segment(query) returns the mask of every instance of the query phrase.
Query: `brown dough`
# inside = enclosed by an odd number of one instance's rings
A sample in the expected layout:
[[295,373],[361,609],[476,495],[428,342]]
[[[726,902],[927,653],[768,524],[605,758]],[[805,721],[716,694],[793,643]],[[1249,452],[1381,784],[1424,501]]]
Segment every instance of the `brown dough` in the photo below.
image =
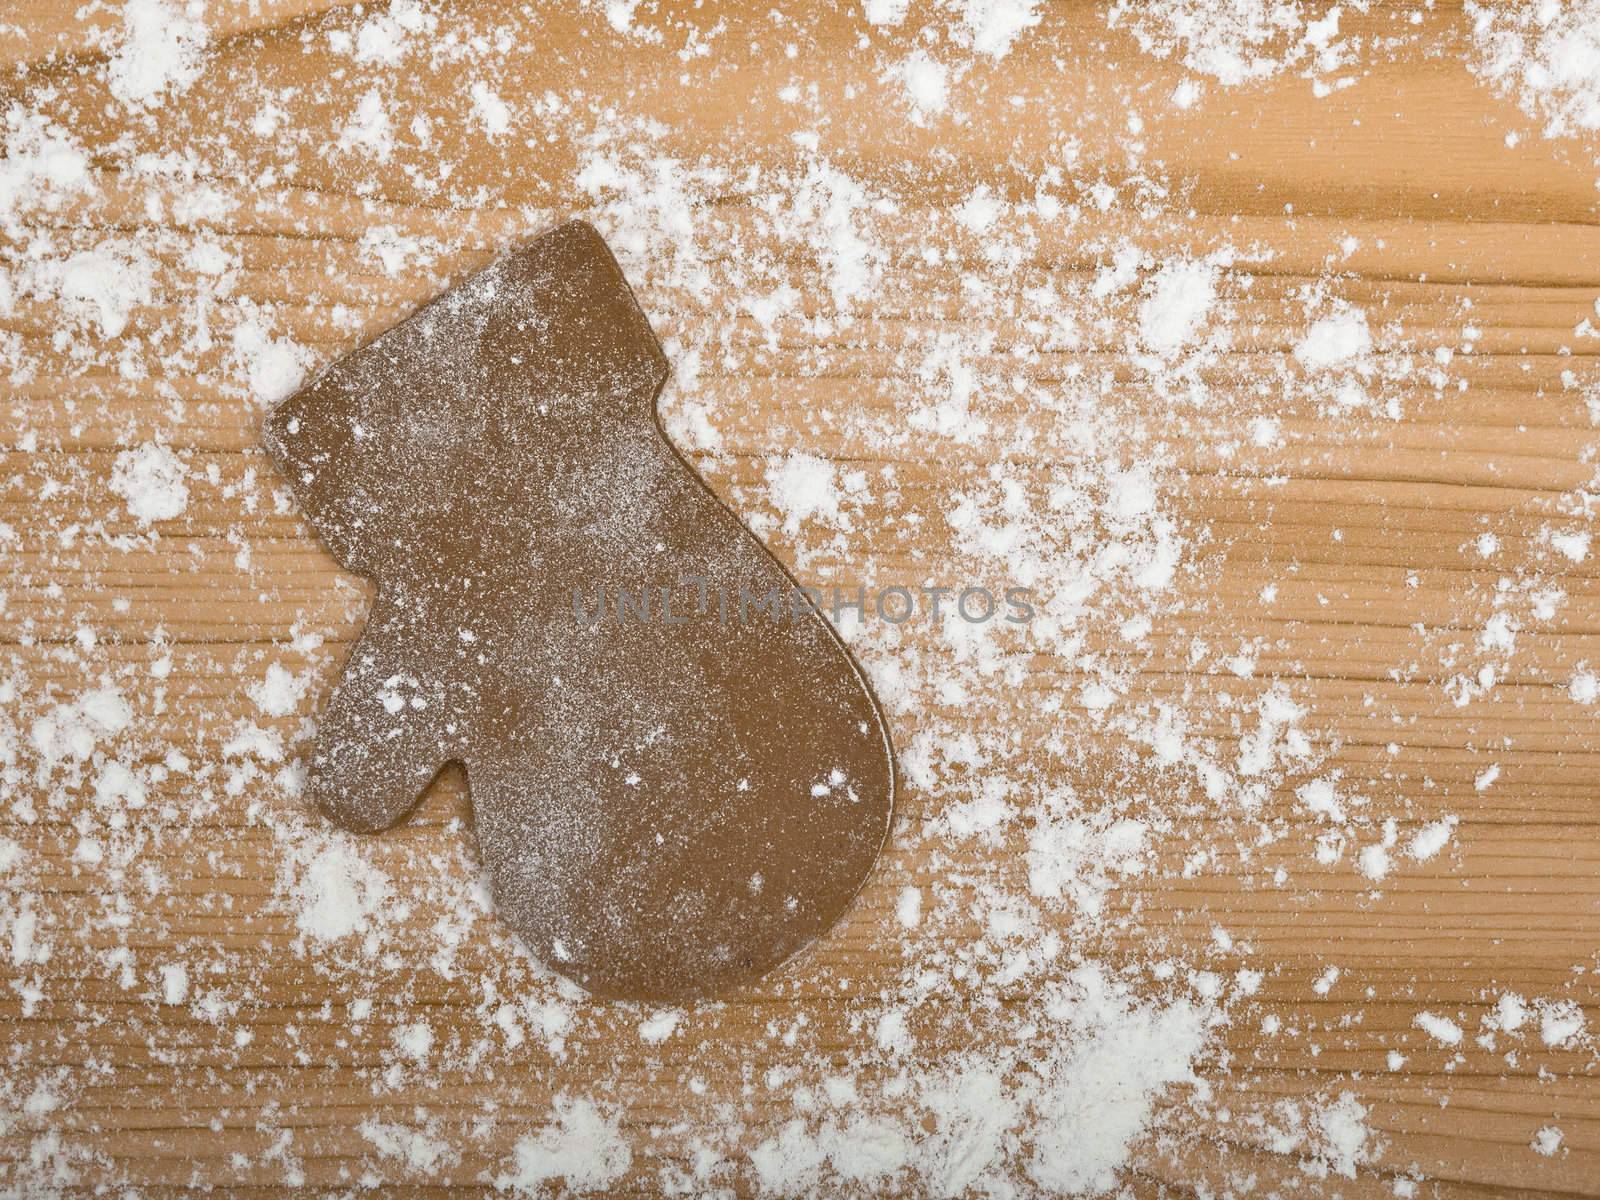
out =
[[[311,797],[333,820],[358,831],[380,831],[403,817],[447,761],[465,764],[477,831],[500,913],[546,964],[597,994],[664,1002],[701,997],[756,978],[796,952],[838,919],[868,876],[892,822],[893,766],[886,728],[862,674],[828,625],[806,601],[786,620],[751,601],[779,588],[787,608],[794,581],[668,444],[655,415],[668,364],[609,250],[591,226],[574,221],[515,251],[333,366],[269,415],[264,440],[323,539],[344,566],[378,582],[375,604],[321,722],[310,777]],[[620,587],[634,606],[617,615]]]

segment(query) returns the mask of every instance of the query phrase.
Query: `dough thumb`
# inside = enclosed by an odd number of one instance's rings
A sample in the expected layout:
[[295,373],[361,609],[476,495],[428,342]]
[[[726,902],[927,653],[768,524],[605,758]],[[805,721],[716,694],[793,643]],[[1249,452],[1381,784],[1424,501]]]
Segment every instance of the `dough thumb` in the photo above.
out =
[[443,718],[441,698],[399,664],[398,656],[384,653],[369,629],[358,642],[320,723],[310,775],[310,798],[333,821],[356,832],[376,832],[394,824],[411,809],[434,776],[452,756],[452,748],[440,734],[437,723]]

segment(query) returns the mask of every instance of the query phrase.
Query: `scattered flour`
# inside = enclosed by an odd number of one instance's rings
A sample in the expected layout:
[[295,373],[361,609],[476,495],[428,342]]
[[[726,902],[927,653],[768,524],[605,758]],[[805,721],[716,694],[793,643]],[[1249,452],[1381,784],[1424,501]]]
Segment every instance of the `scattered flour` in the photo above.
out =
[[1476,76],[1502,94],[1510,95],[1527,116],[1543,122],[1546,137],[1582,136],[1600,130],[1600,0],[1522,0],[1492,5],[1469,0],[1465,8],[1472,25],[1472,53],[1467,64]]
[[1573,1045],[1583,1034],[1586,1024],[1586,1019],[1582,1008],[1573,1001],[1551,1001],[1540,1004],[1540,1036],[1543,1043],[1550,1047],[1565,1047]]
[[899,82],[903,89],[915,123],[919,125],[926,124],[930,118],[943,113],[948,106],[949,69],[924,51],[918,50],[890,69],[889,76]]
[[1353,306],[1341,304],[1331,313],[1316,320],[1294,350],[1294,356],[1305,367],[1314,371],[1325,371],[1358,361],[1371,352],[1372,340],[1365,313]]
[[1370,1111],[1349,1091],[1341,1093],[1335,1101],[1317,1109],[1313,1116],[1313,1157],[1315,1162],[1327,1171],[1348,1179],[1356,1178],[1358,1167],[1372,1157],[1371,1141],[1372,1135],[1366,1121]]
[[[4,155],[0,157],[0,227],[16,237],[22,228],[17,222],[18,213],[32,211],[52,212],[81,194],[89,184],[88,157],[68,131],[20,105],[11,105],[4,114]],[[7,299],[7,290],[0,286],[0,301]]]
[[202,73],[209,34],[202,20],[206,7],[202,0],[191,0],[181,5],[163,0],[127,0],[122,11],[122,34],[108,64],[108,82],[111,93],[128,106],[159,107],[169,95],[178,95],[188,90]]
[[1523,997],[1515,993],[1508,992],[1500,995],[1492,1012],[1486,1019],[1486,1023],[1492,1028],[1508,1032],[1515,1032],[1523,1026],[1528,1018],[1528,1009]]
[[458,1162],[461,1156],[447,1141],[422,1129],[383,1122],[369,1118],[358,1126],[360,1133],[374,1148],[381,1159],[395,1162],[409,1172],[424,1175],[431,1175]]
[[1392,861],[1387,847],[1380,845],[1370,845],[1362,848],[1358,856],[1358,867],[1362,874],[1375,882],[1387,877],[1392,865]]
[[371,89],[362,96],[343,125],[338,144],[342,148],[363,153],[381,163],[387,162],[394,148],[394,136],[388,111],[383,96],[375,89]]
[[559,1180],[565,1193],[580,1193],[604,1189],[626,1175],[633,1157],[615,1118],[607,1119],[589,1099],[557,1098],[552,1122],[537,1134],[526,1135],[516,1144],[512,1169],[494,1178],[495,1187],[521,1194],[533,1194],[548,1184]]
[[1545,1157],[1550,1157],[1556,1154],[1563,1142],[1564,1135],[1562,1130],[1555,1126],[1547,1125],[1537,1130],[1530,1145],[1535,1152]]
[[363,857],[348,840],[329,840],[305,861],[293,886],[293,894],[299,906],[295,914],[296,923],[301,932],[317,942],[333,942],[370,929],[395,891],[387,876]]
[[474,110],[490,138],[497,138],[505,134],[510,128],[510,108],[497,94],[480,81],[473,85],[471,96]]
[[35,720],[30,728],[29,740],[42,766],[48,769],[66,761],[82,762],[90,758],[101,744],[126,730],[133,719],[133,708],[115,687],[102,687],[86,692],[74,703],[56,705]]
[[830,1194],[842,1183],[914,1179],[910,1193],[955,1197],[974,1189],[981,1194],[1006,1194],[999,1169],[1004,1145],[1014,1140],[1026,1147],[1026,1174],[1043,1195],[1097,1196],[1116,1189],[1133,1147],[1149,1131],[1158,1103],[1178,1089],[1198,1084],[1193,1063],[1207,1043],[1212,1014],[1190,1002],[1153,1003],[1137,1000],[1127,987],[1098,967],[1079,968],[1048,1000],[1045,1056],[1021,1068],[1016,1083],[1003,1082],[1004,1067],[970,1056],[946,1073],[914,1080],[906,1101],[926,1118],[910,1126],[871,1111],[814,1125],[797,1118],[751,1151],[750,1160],[764,1195]]
[[250,687],[248,691],[250,698],[264,715],[271,717],[285,717],[296,711],[306,690],[306,680],[298,679],[282,666],[275,663],[270,665],[264,678]]
[[143,526],[176,518],[185,511],[190,496],[185,481],[187,473],[181,461],[170,448],[156,443],[148,443],[140,447],[119,453],[112,469],[110,489],[124,499],[129,513]]
[[666,1010],[655,1014],[639,1024],[639,1037],[648,1044],[659,1044],[671,1037],[678,1027],[683,1015],[679,1010]]
[[1178,261],[1163,266],[1152,280],[1149,294],[1139,310],[1140,334],[1146,346],[1160,356],[1169,357],[1190,343],[1195,337],[1216,299],[1217,268],[1211,263]]
[[179,1005],[184,1003],[189,993],[189,981],[186,967],[181,963],[163,965],[160,969],[161,988],[163,1002],[168,1005]]
[[909,9],[910,0],[862,0],[863,16],[870,26],[899,26],[904,20]]
[[[450,1177],[471,1143],[517,1133],[494,1103],[465,1132],[396,1092],[538,1072],[562,1098],[481,1182],[527,1194],[636,1187],[699,1194],[1115,1195],[1140,1187],[1135,1165],[1149,1148],[1177,1154],[1213,1119],[1266,1130],[1311,1180],[1354,1179],[1377,1145],[1357,1090],[1292,1102],[1218,1100],[1211,1079],[1231,1070],[1219,1029],[1241,1018],[1270,1038],[1300,1031],[1255,1006],[1274,967],[1237,927],[1181,944],[1152,941],[1144,885],[1214,875],[1277,896],[1301,868],[1342,864],[1372,884],[1445,854],[1461,822],[1401,808],[1330,761],[1339,744],[1311,690],[1206,606],[1227,533],[1191,524],[1186,468],[1128,386],[1160,396],[1161,425],[1203,420],[1240,481],[1280,487],[1252,464],[1293,444],[1297,400],[1354,412],[1395,391],[1453,385],[1448,353],[1416,367],[1381,302],[1342,300],[1343,275],[1316,279],[1289,306],[1292,350],[1225,391],[1210,377],[1262,283],[1245,248],[1195,245],[1179,181],[1140,154],[1144,115],[1127,110],[1120,166],[1087,156],[1068,129],[1022,188],[955,176],[948,211],[927,213],[839,152],[831,129],[798,130],[792,160],[757,167],[737,145],[689,149],[658,113],[590,110],[563,93],[514,91],[515,14],[464,36],[456,13],[412,0],[333,13],[308,25],[304,51],[332,50],[320,116],[272,80],[241,80],[248,115],[197,134],[154,127],[158,108],[206,78],[206,5],[132,0],[107,41],[108,62],[84,67],[160,147],[140,157],[60,122],[39,91],[5,111],[0,224],[24,251],[0,278],[0,311],[36,304],[58,316],[55,348],[81,377],[140,386],[158,361],[161,433],[125,431],[126,408],[94,400],[82,418],[141,446],[118,455],[110,484],[141,529],[187,512],[191,486],[249,515],[223,532],[241,595],[277,610],[284,601],[253,517],[293,512],[276,479],[189,469],[180,430],[194,417],[247,430],[420,273],[444,272],[547,225],[548,215],[446,149],[486,133],[510,157],[526,132],[575,127],[564,195],[604,230],[674,360],[663,421],[759,528],[782,530],[798,562],[862,562],[866,511],[878,545],[937,546],[943,566],[1033,589],[1039,615],[1024,629],[844,627],[904,737],[901,763],[927,818],[896,834],[887,907],[872,908],[881,970],[816,975],[845,998],[839,1023],[800,1004],[755,1030],[737,1106],[695,1056],[727,1030],[717,1005],[663,1013],[594,1003],[542,971],[498,929],[471,845],[451,836],[331,837],[300,803],[312,681],[365,608],[338,588],[290,636],[309,669],[232,667],[230,712],[175,735],[220,689],[156,621],[129,635],[128,600],[107,584],[119,628],[67,609],[45,681],[0,675],[0,769],[30,840],[43,818],[65,830],[56,864],[122,908],[64,923],[28,889],[43,858],[1,838],[0,946],[18,969],[21,1008],[61,999],[44,968],[68,938],[114,944],[92,969],[251,1043],[249,956],[188,941],[152,959],[147,939],[188,892],[156,874],[146,825],[222,878],[239,867],[217,826],[269,833],[279,885],[267,908],[296,931],[296,964],[327,985],[328,1013],[380,1049],[358,1076],[386,1113],[360,1123],[363,1189]],[[1187,72],[1164,102],[1183,110],[1287,71],[1324,83],[1351,64],[1347,6],[1255,0],[1114,5],[1108,20]],[[860,37],[901,121],[958,128],[989,105],[1037,101],[972,89],[1009,55],[1043,50],[1053,12],[1035,0],[937,0],[930,27],[909,41],[903,0],[865,0]],[[298,178],[274,157],[329,119],[338,139],[313,149],[359,192],[325,249],[349,290],[322,313],[246,299],[235,228],[268,239]],[[1586,58],[1594,40],[1582,5],[1473,10],[1477,71],[1559,132],[1592,132]],[[1501,992],[1472,1044],[1454,1020],[1424,1011],[1417,1028],[1464,1056],[1488,1038],[1556,1058],[1592,1048],[1581,1004]],[[1496,600],[1469,649],[1502,670],[1561,601],[1545,580]],[[58,237],[74,205],[108,200],[94,163],[146,196],[140,236]],[[651,7],[613,0],[576,17],[643,43],[682,36],[682,64],[714,53],[724,30],[671,32]],[[747,373],[797,386],[782,429],[745,429],[719,396]],[[419,116],[397,98],[407,72],[462,68],[457,116]],[[671,1122],[631,1112],[630,1071],[595,1056],[621,1044],[659,1065]],[[1591,561],[1586,500],[1553,516],[1538,546],[1555,567]],[[304,1183],[295,1122],[260,1116],[274,1149],[238,1168]],[[1473,566],[1513,573],[1514,530],[1469,537]],[[22,1102],[0,1081],[0,1124],[67,1104],[56,1082]],[[492,235],[427,225],[430,205],[495,215]],[[1251,586],[1263,606],[1299,604],[1297,566]],[[774,42],[796,73],[779,98],[804,113],[807,48]],[[162,537],[163,562],[211,566],[205,538]],[[1579,661],[1555,677],[1579,706],[1600,698],[1594,671]],[[4,340],[19,388],[54,368],[30,347]],[[1359,997],[1358,971],[1326,967],[1309,996]],[[446,991],[465,1018],[439,1022],[414,997]],[[1069,242],[1088,270],[1048,272],[1038,262]],[[910,321],[899,312],[912,271],[929,292]],[[873,379],[873,403],[835,393],[839,379]],[[145,555],[156,539],[110,533],[115,546]],[[1080,797],[1051,790],[1063,777],[1098,781]],[[1137,952],[1098,962],[1102,934]],[[729,466],[749,453],[765,470],[744,481]],[[1533,1150],[1555,1155],[1562,1135],[1547,1125]],[[62,521],[48,528],[67,548],[85,533]],[[241,175],[253,137],[272,150]],[[427,204],[391,201],[402,178]],[[24,540],[0,523],[0,556]],[[1003,313],[999,336],[970,317]],[[1182,675],[1181,696],[1149,686]],[[1376,920],[1384,898],[1361,885]]]
[[815,521],[836,525],[842,524],[841,493],[835,464],[828,460],[802,453],[792,453],[768,465],[766,473],[770,500],[781,515],[784,533],[796,535],[805,522]]
[[1463,1036],[1462,1031],[1456,1023],[1447,1018],[1424,1010],[1414,1018],[1414,1024],[1435,1040],[1446,1046],[1455,1046],[1461,1043]]
[[104,340],[122,337],[138,307],[149,303],[153,294],[154,264],[149,254],[131,240],[111,237],[90,248],[59,257],[41,257],[26,265],[14,280],[21,294],[32,298],[57,300],[68,318],[96,331]]
[[1193,1004],[1179,999],[1165,1006],[1137,1003],[1123,987],[1095,968],[1076,971],[1069,985],[1051,1007],[1053,1015],[1077,1036],[1063,1040],[1040,1069],[1039,1120],[1030,1133],[1035,1147],[1026,1167],[1030,1178],[1049,1194],[1098,1195],[1114,1190],[1135,1143],[1151,1122],[1157,1100],[1175,1086],[1196,1084],[1192,1062],[1206,1045],[1207,1013]]
[[1413,836],[1408,846],[1408,852],[1413,859],[1419,862],[1424,862],[1433,858],[1448,844],[1458,819],[1451,816],[1424,826]]
[[1092,921],[1102,916],[1107,893],[1117,880],[1143,872],[1149,827],[1145,822],[1129,818],[1112,820],[1104,817],[1068,815],[1068,811],[1053,805],[1030,832],[1027,856],[1029,887],[1033,894],[1043,900],[1069,899],[1076,914]]
[[1295,0],[1181,0],[1157,6],[1117,0],[1108,9],[1107,22],[1114,28],[1127,28],[1137,39],[1143,51],[1156,57],[1176,59],[1189,69],[1229,87],[1270,78],[1290,68],[1304,66],[1323,73],[1337,69],[1344,61],[1347,51],[1339,40],[1340,4],[1311,5]]
[[1042,18],[1040,0],[960,0],[960,41],[979,53],[997,59],[1004,58],[1011,50],[1021,35],[1039,24]]
[[304,350],[288,339],[272,337],[262,322],[253,317],[240,322],[232,332],[232,347],[236,360],[245,373],[250,393],[264,404],[273,404],[291,394],[304,378],[308,357]]
[[434,1035],[430,1026],[422,1021],[414,1021],[401,1026],[394,1031],[394,1043],[401,1053],[409,1060],[419,1063],[426,1062],[434,1044]]
[[922,889],[907,886],[901,890],[896,906],[896,917],[902,927],[913,930],[922,920],[923,896]]

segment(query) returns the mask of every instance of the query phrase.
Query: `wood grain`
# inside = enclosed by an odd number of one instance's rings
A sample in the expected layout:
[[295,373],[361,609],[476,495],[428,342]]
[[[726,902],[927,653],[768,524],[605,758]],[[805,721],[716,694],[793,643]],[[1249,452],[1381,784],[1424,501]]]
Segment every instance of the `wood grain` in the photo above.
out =
[[[1079,702],[1085,672],[1019,641],[1002,648],[1009,684],[894,714],[897,746],[963,725],[1015,734],[983,767],[1035,790],[1064,780],[1168,827],[1150,871],[1117,887],[1093,930],[1063,920],[1079,951],[1137,964],[1231,937],[1209,969],[1269,968],[1222,1029],[1207,1106],[1171,1095],[1128,1180],[1131,1195],[1393,1195],[1397,1178],[1421,1176],[1421,1196],[1600,1196],[1600,1094],[1592,1045],[1545,1047],[1534,1032],[1478,1047],[1480,1020],[1503,991],[1600,1005],[1600,707],[1573,702],[1567,681],[1600,660],[1600,572],[1552,551],[1547,528],[1593,529],[1596,427],[1567,371],[1598,381],[1596,339],[1574,336],[1600,293],[1594,147],[1551,143],[1464,70],[1463,19],[1451,8],[1347,14],[1348,30],[1397,43],[1365,58],[1356,85],[1321,100],[1293,73],[1180,110],[1163,103],[1183,76],[1083,5],[1057,6],[1002,62],[973,64],[958,112],[924,126],[860,115],[904,112],[874,55],[915,44],[915,22],[863,50],[852,13],[826,10],[783,24],[754,9],[690,7],[670,20],[720,34],[711,55],[686,63],[668,46],[612,39],[597,13],[504,14],[496,3],[444,5],[453,27],[515,27],[494,68],[503,95],[576,90],[590,106],[655,117],[658,155],[792,170],[795,134],[825,124],[831,160],[899,205],[873,217],[874,243],[889,248],[877,288],[846,324],[813,267],[735,190],[703,214],[738,252],[792,268],[800,307],[767,331],[729,295],[691,296],[664,274],[636,281],[669,349],[706,322],[721,353],[694,380],[722,441],[693,462],[808,583],[957,577],[973,565],[938,514],[999,463],[1029,496],[1043,496],[1082,449],[1041,418],[1029,387],[976,401],[990,434],[932,458],[900,429],[909,384],[897,363],[938,336],[992,339],[979,359],[1041,387],[1108,364],[1122,384],[1112,404],[1181,479],[1173,504],[1195,559],[1170,614],[1124,665],[1126,693],[1147,705],[1203,694],[1191,733],[1231,761],[1274,681],[1290,681],[1327,772],[1410,834],[1448,813],[1460,819],[1450,848],[1379,883],[1310,854],[1321,829],[1284,780],[1247,813],[1206,805],[1156,761],[1131,764],[1096,749],[1112,731]],[[26,889],[50,958],[5,966],[0,1018],[11,1101],[53,1087],[71,1102],[0,1126],[0,1156],[18,1168],[59,1133],[76,1191],[113,1178],[151,1197],[217,1184],[234,1196],[357,1188],[365,1172],[393,1196],[489,1193],[518,1136],[548,1120],[553,1097],[597,1077],[614,1082],[630,1142],[661,1147],[618,1193],[646,1194],[731,1112],[757,1142],[788,1119],[790,1090],[760,1083],[781,1033],[802,1018],[814,1063],[889,1074],[851,1052],[864,997],[913,970],[891,932],[899,889],[915,883],[956,911],[940,935],[969,950],[985,938],[974,879],[1025,887],[1024,831],[951,844],[934,831],[967,794],[952,782],[909,792],[892,850],[847,921],[804,960],[656,1047],[638,1041],[639,1012],[582,1008],[565,1050],[486,1048],[484,979],[532,982],[537,972],[478,923],[440,971],[426,966],[473,879],[461,778],[445,777],[411,819],[367,848],[394,881],[427,881],[392,934],[371,1019],[344,1015],[374,975],[307,956],[282,905],[274,769],[218,750],[241,723],[269,725],[296,747],[365,611],[365,585],[337,570],[275,490],[226,336],[185,351],[170,334],[202,280],[188,251],[203,239],[237,260],[232,293],[217,298],[218,330],[254,304],[320,366],[563,213],[605,213],[571,183],[583,128],[552,128],[536,147],[495,144],[466,115],[472,68],[440,60],[389,85],[395,125],[430,114],[456,168],[446,192],[433,187],[438,151],[403,143],[381,164],[328,152],[359,91],[320,33],[355,17],[288,0],[222,16],[206,72],[189,92],[146,114],[111,106],[94,68],[110,17],[25,2],[3,16],[6,100],[27,98],[95,149],[93,191],[4,241],[137,239],[160,267],[121,340],[137,370],[73,360],[58,301],[23,299],[0,319],[12,359],[38,365],[7,387],[0,630],[18,718],[88,685],[78,630],[95,630],[97,669],[141,669],[170,651],[172,687],[134,695],[140,730],[209,768],[155,784],[137,822],[133,891],[108,887],[73,857],[92,810],[87,787],[60,802],[8,763],[1,831],[31,863]],[[1082,283],[1130,237],[1154,256],[1249,248],[1226,303],[1232,340],[1199,370],[1214,402],[1182,412],[1127,360],[1128,305],[1042,351],[1015,297],[1037,282]],[[1414,370],[1371,385],[1400,415],[1338,414],[1284,385],[1279,440],[1252,440],[1263,378],[1290,377],[1310,286],[1367,308],[1393,358],[1454,350],[1447,387]],[[1122,178],[1129,107],[1144,112],[1140,173],[1181,193],[1163,222],[1087,205],[1067,228],[1008,214],[984,236],[962,228],[955,211],[978,183],[1015,200],[1075,141],[1074,178]],[[832,540],[785,534],[764,506],[764,466],[791,448],[894,479],[893,499]],[[1354,1179],[1317,1177],[1250,1115],[1344,1090],[1360,1096],[1382,1145]],[[106,487],[117,452],[159,435],[182,452],[194,482],[187,511],[148,538]],[[1543,585],[1565,594],[1551,620],[1525,623],[1493,689],[1458,706],[1446,685],[1490,661],[1477,642],[1498,603]],[[265,721],[243,691],[306,630],[328,638],[299,713]],[[421,1184],[375,1153],[362,1122],[418,1124],[464,1151]],[[198,947],[212,974],[194,981],[228,1016],[153,1001],[148,966]],[[912,1027],[929,1057],[964,1044],[972,994],[952,986],[919,1006]],[[245,138],[229,120],[257,105],[262,79],[304,84],[284,137]],[[422,267],[384,271],[359,240],[383,225],[441,245]],[[195,147],[213,203],[183,208],[197,181],[129,166],[174,144]],[[422,1011],[438,1047],[429,1072],[392,1069],[394,1034]],[[941,661],[932,632],[858,640],[867,662]],[[1462,1047],[1442,1048],[1413,1024],[1425,1008],[1468,1031]],[[1027,246],[1021,261],[988,262],[985,238]],[[117,948],[134,948],[141,984],[118,984]],[[1527,1149],[1545,1124],[1564,1131],[1555,1157]],[[819,88],[804,105],[773,98],[797,79]],[[732,249],[706,269],[724,284],[740,269]],[[1115,629],[1094,629],[1088,643],[1116,655]],[[1223,664],[1253,646],[1248,678]]]

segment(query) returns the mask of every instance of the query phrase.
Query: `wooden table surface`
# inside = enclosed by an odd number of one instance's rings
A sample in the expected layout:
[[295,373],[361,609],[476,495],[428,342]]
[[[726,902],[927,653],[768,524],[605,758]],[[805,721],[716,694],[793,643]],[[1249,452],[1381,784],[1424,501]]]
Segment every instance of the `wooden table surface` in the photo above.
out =
[[[1343,13],[1349,60],[1320,76],[1306,61],[1234,88],[1151,51],[1096,5],[1050,4],[1002,57],[963,47],[944,8],[870,30],[856,10],[644,6],[619,33],[601,7],[511,11],[496,0],[440,0],[394,62],[348,45],[383,8],[323,0],[211,5],[203,72],[148,106],[118,102],[105,82],[122,7],[11,0],[1,10],[4,104],[54,123],[88,154],[80,185],[28,178],[0,211],[0,354],[8,368],[0,493],[0,974],[0,1191],[15,1195],[332,1192],[475,1194],[509,1186],[516,1145],[583,1097],[614,1122],[632,1155],[613,1192],[761,1191],[747,1159],[841,1073],[887,1110],[945,1064],[989,1059],[1014,1082],[1041,1056],[1038,1008],[1077,965],[1126,972],[1141,996],[1185,994],[1211,1015],[1195,1078],[1163,1088],[1116,1181],[1130,1195],[1600,1195],[1600,1098],[1594,1036],[1600,993],[1600,710],[1583,682],[1600,664],[1600,578],[1593,553],[1600,245],[1595,138],[1557,138],[1470,72],[1471,21],[1445,4]],[[963,651],[933,624],[865,625],[849,637],[886,700],[906,782],[892,845],[848,918],[798,963],[647,1040],[644,1012],[563,991],[499,931],[479,892],[463,780],[447,775],[406,823],[371,840],[339,836],[295,799],[293,770],[368,597],[316,544],[255,444],[262,412],[286,379],[332,361],[515,240],[583,214],[610,236],[677,368],[662,415],[693,463],[807,584],[1000,581],[1030,562],[1042,599],[1082,589],[1071,616]],[[1139,869],[1096,884],[1105,910],[1029,900],[1029,839],[1067,788],[1084,815],[1145,822]],[[119,454],[155,441],[179,455],[189,500],[177,517],[140,525],[111,484]],[[1203,264],[1216,294],[1180,355],[1163,355],[1142,318],[1168,263]],[[1295,347],[1343,304],[1364,311],[1371,341],[1345,402]],[[793,450],[837,466],[842,511],[783,511],[771,472]],[[324,938],[307,912],[319,862],[355,871],[357,926]],[[132,714],[51,757],[37,721],[86,722],[84,698],[112,688]],[[1158,596],[1106,563],[1127,520],[1134,554],[1167,537],[1174,579]],[[132,305],[47,272],[81,250],[116,259]],[[927,1194],[938,1187],[910,1166],[872,1180],[793,1179],[777,1189]],[[1039,1116],[1024,1119],[988,1178],[1039,1195],[1028,1145]],[[945,106],[913,107],[897,69],[920,54],[947,65]],[[1110,513],[1105,489],[1142,466],[1158,509]],[[1357,1153],[1341,1161],[1326,1114],[1348,1093],[1361,1117]],[[142,807],[95,793],[112,760],[140,774]],[[1453,817],[1447,845],[1425,861],[1404,851],[1418,831]],[[369,93],[388,117],[387,144],[351,124]],[[293,676],[290,712],[259,700],[271,667]],[[997,913],[1020,897],[1029,938],[1010,942]],[[1492,1028],[1507,992],[1531,1014],[1521,1029]],[[509,129],[485,119],[475,84],[508,103]],[[878,1037],[887,1011],[906,1012],[909,1042]],[[913,885],[925,908],[914,932],[895,915]],[[1331,781],[1343,818],[1317,811],[1316,781]],[[1362,871],[1361,849],[1387,844],[1391,869]],[[1571,1002],[1588,1017],[1574,1035],[1550,1023]],[[710,1146],[722,1164],[697,1182],[694,1155]],[[750,301],[788,289],[775,319]]]

